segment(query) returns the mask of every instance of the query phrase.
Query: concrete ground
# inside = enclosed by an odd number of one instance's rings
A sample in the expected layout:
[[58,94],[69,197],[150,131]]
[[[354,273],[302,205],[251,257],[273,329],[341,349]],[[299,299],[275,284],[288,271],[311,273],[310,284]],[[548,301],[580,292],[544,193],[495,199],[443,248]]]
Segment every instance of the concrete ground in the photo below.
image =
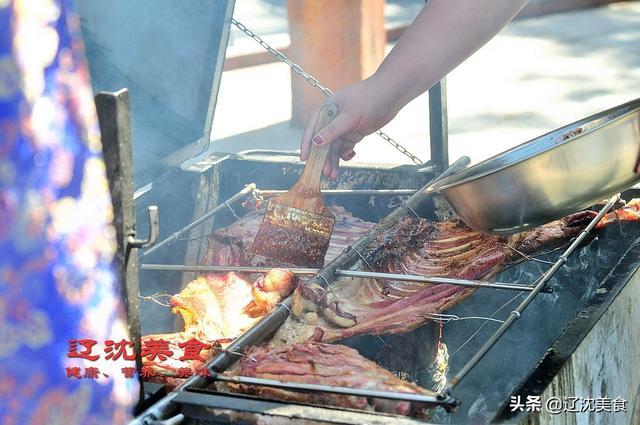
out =
[[[450,142],[450,157],[454,159],[466,153],[476,162],[563,125],[640,96],[640,2],[634,1],[592,9],[564,13],[516,21],[507,26],[500,34],[450,74],[447,80]],[[285,64],[274,63],[224,72],[213,127],[213,150],[220,152],[236,152],[248,149],[271,149],[296,150],[303,130],[289,126],[291,107],[290,72]],[[426,162],[429,158],[427,96],[423,95],[406,106],[383,130]],[[287,12],[277,2],[252,0],[238,3],[234,16],[249,27],[270,37],[287,37],[281,30]],[[377,136],[370,136],[356,147],[357,154],[353,161],[406,163],[410,161]],[[420,0],[388,1],[387,16],[393,9],[398,22],[409,21],[420,9]],[[250,10],[245,7],[250,2],[273,5],[273,9]],[[234,48],[250,41],[235,33]]]

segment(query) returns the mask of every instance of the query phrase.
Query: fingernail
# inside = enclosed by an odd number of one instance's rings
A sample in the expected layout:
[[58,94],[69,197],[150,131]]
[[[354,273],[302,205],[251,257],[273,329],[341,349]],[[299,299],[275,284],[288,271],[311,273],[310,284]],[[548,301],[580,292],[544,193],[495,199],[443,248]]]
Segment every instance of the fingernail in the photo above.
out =
[[324,138],[320,135],[315,135],[317,136],[313,137],[312,141],[314,145],[319,146],[323,144],[324,144]]
[[356,154],[355,151],[353,151],[348,155],[348,159],[352,159],[355,155]]

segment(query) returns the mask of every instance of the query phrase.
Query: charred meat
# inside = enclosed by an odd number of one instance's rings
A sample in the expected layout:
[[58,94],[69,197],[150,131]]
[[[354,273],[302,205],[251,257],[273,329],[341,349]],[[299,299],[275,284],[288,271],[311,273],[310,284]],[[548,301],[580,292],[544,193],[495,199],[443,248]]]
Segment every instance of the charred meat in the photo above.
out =
[[[322,384],[334,386],[429,395],[433,393],[414,384],[403,380],[360,355],[356,350],[346,346],[309,341],[282,348],[253,347],[241,361],[239,375],[290,382]],[[283,400],[306,403],[378,411],[403,415],[420,415],[427,406],[414,404],[409,402],[366,398],[325,393],[310,393],[296,392],[264,387],[258,387],[242,385],[232,385],[235,390]]]

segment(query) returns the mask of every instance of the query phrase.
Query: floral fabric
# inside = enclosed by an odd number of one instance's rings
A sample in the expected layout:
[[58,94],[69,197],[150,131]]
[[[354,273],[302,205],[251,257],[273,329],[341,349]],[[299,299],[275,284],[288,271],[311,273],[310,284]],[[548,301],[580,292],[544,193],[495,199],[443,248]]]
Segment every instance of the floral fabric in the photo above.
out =
[[[119,285],[111,268],[115,245],[115,231],[111,225],[112,213],[91,89],[79,34],[79,22],[70,0],[0,0],[0,423],[4,425],[19,424],[116,424],[126,422],[138,394],[137,380],[123,376],[120,369],[132,366],[134,362],[106,360],[102,349],[104,340],[119,341],[127,337]],[[97,362],[70,357],[70,340],[97,339],[93,354],[102,354]],[[100,369],[99,376],[67,377],[67,368]]]

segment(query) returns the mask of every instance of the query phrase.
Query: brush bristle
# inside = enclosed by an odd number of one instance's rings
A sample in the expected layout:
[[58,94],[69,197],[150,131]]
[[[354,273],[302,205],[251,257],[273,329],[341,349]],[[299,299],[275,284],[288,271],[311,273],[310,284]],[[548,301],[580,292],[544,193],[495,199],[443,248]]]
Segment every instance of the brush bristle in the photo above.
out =
[[320,215],[270,202],[265,213],[264,219],[251,248],[251,252],[277,260],[289,265],[305,267],[322,267],[324,263],[324,258],[328,248],[335,220],[331,217]]

